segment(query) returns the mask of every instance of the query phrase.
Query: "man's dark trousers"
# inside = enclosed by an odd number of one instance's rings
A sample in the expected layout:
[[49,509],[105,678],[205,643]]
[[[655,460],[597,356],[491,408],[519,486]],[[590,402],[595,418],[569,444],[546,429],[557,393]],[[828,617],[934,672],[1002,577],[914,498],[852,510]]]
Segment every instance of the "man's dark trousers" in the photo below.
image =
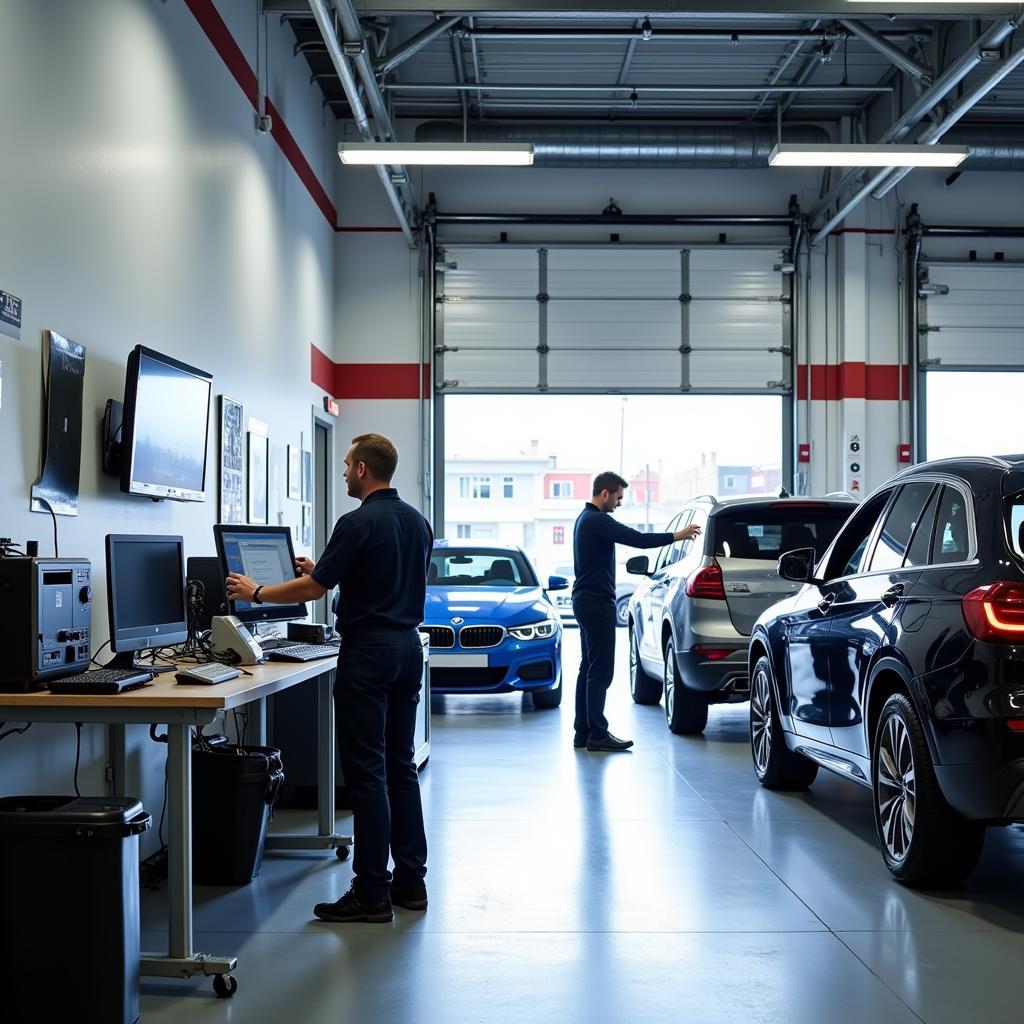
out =
[[596,742],[608,737],[608,724],[604,711],[607,690],[613,680],[616,631],[615,599],[579,597],[573,600],[573,610],[581,633],[581,661],[576,690],[575,733]]
[[390,850],[395,862],[394,887],[405,891],[419,884],[425,876],[427,850],[417,770],[414,763],[415,721],[421,694],[423,655],[418,630],[356,630],[343,634],[335,687],[336,727],[342,771],[354,814],[353,884],[358,898],[371,903],[388,897],[393,879],[388,867]]

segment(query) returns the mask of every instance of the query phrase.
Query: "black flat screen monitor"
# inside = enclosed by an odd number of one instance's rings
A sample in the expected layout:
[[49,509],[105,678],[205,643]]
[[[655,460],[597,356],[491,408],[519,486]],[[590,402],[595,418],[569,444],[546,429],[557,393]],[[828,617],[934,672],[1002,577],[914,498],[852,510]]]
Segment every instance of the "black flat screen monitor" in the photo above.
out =
[[129,356],[126,373],[121,438],[121,491],[128,493],[184,501],[204,501],[206,476],[208,425],[213,377],[208,373],[140,345]]
[[184,566],[183,540],[181,536],[107,535],[105,548],[108,592],[108,609],[111,647],[117,656],[110,667],[136,667],[133,656],[136,651],[167,646],[184,642],[188,635],[184,591]]
[[[224,576],[231,572],[241,573],[254,579],[261,585],[279,584],[295,578],[295,559],[290,528],[282,526],[246,526],[221,524],[214,527],[217,550]],[[230,601],[229,605],[231,613],[247,624],[268,621],[280,621],[305,618],[308,612],[304,603],[284,605],[258,604],[242,601]]]

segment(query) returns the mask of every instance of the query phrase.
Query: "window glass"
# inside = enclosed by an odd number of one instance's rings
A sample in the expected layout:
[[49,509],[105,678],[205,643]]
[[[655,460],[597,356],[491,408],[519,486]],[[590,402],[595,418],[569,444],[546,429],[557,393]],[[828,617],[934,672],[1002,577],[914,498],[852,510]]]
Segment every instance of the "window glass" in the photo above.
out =
[[828,580],[859,573],[870,537],[875,526],[893,492],[892,489],[887,489],[867,500],[856,512],[841,532],[829,558],[824,577]]
[[920,566],[928,563],[933,528],[938,497],[941,492],[941,487],[934,487],[919,520],[904,562],[904,566]]
[[1022,535],[1022,526],[1024,526],[1024,493],[1016,495],[1009,501],[1006,514],[1007,518],[1010,544],[1010,549],[1020,557],[1024,557],[1024,535]]
[[[669,562],[669,558],[672,550],[672,546],[666,546],[658,551],[657,559],[655,565],[654,572],[657,572],[665,568]],[[679,524],[686,513],[681,513],[676,515],[666,527],[664,532],[674,532],[680,528]]]
[[965,497],[958,489],[950,486],[945,486],[939,501],[937,518],[932,546],[931,564],[941,564],[966,561],[970,550],[970,540]]
[[440,549],[433,551],[428,576],[431,585],[452,586],[477,586],[500,587],[537,586],[536,576],[522,554],[518,551],[457,548],[453,549]]
[[869,571],[882,571],[899,568],[902,564],[915,529],[922,516],[925,504],[934,488],[934,484],[925,482],[913,482],[902,487],[885,520],[870,561]]
[[512,499],[514,496],[514,478],[510,476],[503,477],[503,497],[506,499]]
[[822,555],[848,517],[851,509],[818,503],[795,503],[790,507],[765,505],[726,511],[715,516],[712,522],[715,556],[719,557],[774,561],[787,551],[810,547],[814,548],[817,558]]

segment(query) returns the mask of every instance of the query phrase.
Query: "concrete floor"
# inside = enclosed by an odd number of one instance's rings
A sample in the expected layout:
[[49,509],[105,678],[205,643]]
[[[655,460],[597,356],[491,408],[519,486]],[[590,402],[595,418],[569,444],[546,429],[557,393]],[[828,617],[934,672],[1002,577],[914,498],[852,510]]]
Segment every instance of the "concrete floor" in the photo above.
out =
[[[432,757],[421,778],[430,839],[430,910],[424,915],[397,910],[393,925],[329,925],[311,917],[313,903],[337,898],[349,887],[350,867],[320,853],[269,856],[256,883],[236,890],[197,889],[197,949],[239,955],[239,993],[229,1002],[215,999],[209,981],[142,982],[143,1021],[238,1021],[247,1024],[422,1024],[663,1021],[738,1024],[787,1022],[960,1024],[974,1018],[993,1024],[1022,1020],[1016,973],[1024,955],[1024,830],[990,830],[982,865],[966,886],[947,894],[911,893],[890,880],[876,846],[868,792],[823,772],[807,795],[772,794],[758,787],[750,765],[746,704],[713,708],[704,738],[679,738],[667,732],[661,707],[634,707],[629,698],[623,641],[608,709],[613,731],[638,741],[631,754],[598,755],[572,749],[572,680],[561,711],[536,711],[519,697],[446,698],[434,704]],[[165,949],[164,890],[143,901],[143,948]],[[565,665],[575,675],[579,635],[567,630]],[[295,828],[304,816],[291,811],[276,818],[279,828]]]

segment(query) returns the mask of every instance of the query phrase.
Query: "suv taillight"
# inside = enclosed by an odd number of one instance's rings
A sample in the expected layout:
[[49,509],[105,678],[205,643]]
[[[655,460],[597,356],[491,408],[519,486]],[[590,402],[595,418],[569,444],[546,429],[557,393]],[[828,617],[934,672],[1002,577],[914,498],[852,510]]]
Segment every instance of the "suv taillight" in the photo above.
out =
[[965,620],[969,630],[978,640],[1024,643],[1024,584],[1004,581],[979,587],[964,596],[961,603]]
[[709,559],[687,579],[686,595],[694,598],[720,600],[726,599],[721,568],[715,560]]

